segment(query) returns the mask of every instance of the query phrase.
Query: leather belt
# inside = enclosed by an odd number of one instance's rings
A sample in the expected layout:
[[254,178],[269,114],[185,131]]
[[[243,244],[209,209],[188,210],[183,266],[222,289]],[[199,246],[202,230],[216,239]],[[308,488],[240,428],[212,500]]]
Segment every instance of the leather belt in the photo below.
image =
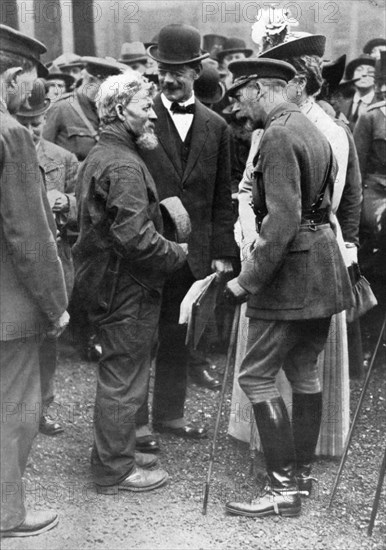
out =
[[326,223],[314,223],[308,222],[306,223],[302,223],[299,230],[302,231],[318,231],[331,228],[330,224]]

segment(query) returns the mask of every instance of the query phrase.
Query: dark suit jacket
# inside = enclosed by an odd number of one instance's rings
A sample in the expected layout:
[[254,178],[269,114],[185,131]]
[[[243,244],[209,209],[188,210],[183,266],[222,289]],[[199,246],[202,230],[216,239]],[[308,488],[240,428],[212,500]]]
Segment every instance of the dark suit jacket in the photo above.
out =
[[1,340],[6,340],[29,337],[35,334],[42,334],[48,323],[57,320],[67,307],[67,298],[61,262],[58,257],[55,239],[55,223],[47,201],[34,145],[28,131],[17,122],[1,105],[1,122],[0,146],[1,150],[0,173],[1,214],[0,233],[1,253],[2,251],[0,286]]
[[186,257],[181,247],[176,243],[169,241],[162,236],[163,226],[155,184],[143,161],[139,156],[132,138],[127,132],[115,133],[108,128],[102,132],[100,141],[91,151],[79,170],[77,193],[79,214],[79,237],[73,248],[73,253],[76,273],[75,278],[75,285],[88,308],[105,307],[112,299],[117,278],[122,282],[125,278],[134,279],[147,290],[161,291],[166,276],[182,266],[186,262]]
[[[352,299],[349,278],[333,231],[328,222],[316,228],[302,227],[302,213],[309,209],[317,197],[328,174],[331,156],[330,147],[327,140],[316,127],[296,106],[288,103],[276,107],[269,115],[260,147],[260,154],[257,164],[253,197],[255,211],[260,213],[261,225],[259,233],[249,255],[242,263],[242,271],[237,281],[252,295],[248,302],[248,316],[261,319],[296,320],[328,317],[349,307]],[[336,175],[334,167],[330,175],[330,190],[326,192],[323,207],[330,211],[330,197],[332,185]]]
[[179,196],[191,219],[192,230],[189,242],[188,262],[194,276],[198,279],[205,277],[210,271],[210,264],[212,259],[236,257],[238,254],[234,239],[231,191],[229,130],[224,120],[196,100],[196,110],[192,125],[191,145],[185,170],[183,171],[179,156],[173,147],[170,131],[173,123],[159,96],[155,97],[154,110],[158,118],[155,122],[156,132],[160,144],[154,151],[140,152],[156,184],[160,200],[173,196]]

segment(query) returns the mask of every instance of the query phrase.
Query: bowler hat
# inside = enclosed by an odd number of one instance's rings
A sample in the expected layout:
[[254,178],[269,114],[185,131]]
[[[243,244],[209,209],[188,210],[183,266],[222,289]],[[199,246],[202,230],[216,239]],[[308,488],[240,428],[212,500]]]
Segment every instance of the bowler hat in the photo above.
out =
[[47,52],[45,45],[39,41],[24,34],[6,25],[0,24],[0,50],[1,50],[21,56],[36,62],[39,77],[45,77],[48,73],[48,69],[40,62],[40,55],[41,55]]
[[139,62],[147,62],[147,56],[145,47],[142,42],[137,41],[130,43],[124,43],[121,48],[120,58],[117,60],[121,63],[129,64]]
[[74,84],[75,80],[70,74],[64,73],[63,73],[55,63],[52,63],[48,70],[49,74],[45,77],[46,82],[49,82],[51,80],[62,80],[66,83],[65,84],[68,89]]
[[375,58],[367,54],[363,54],[349,62],[346,68],[346,73],[345,75],[347,80],[351,80],[357,67],[364,65],[375,67]]
[[100,79],[104,79],[111,75],[115,75],[123,73],[122,67],[112,58],[103,58],[97,57],[87,56],[81,58],[81,61],[84,65],[87,72],[92,75]]
[[284,61],[273,59],[263,58],[265,59],[256,58],[230,62],[228,69],[234,74],[234,83],[228,90],[228,96],[234,97],[236,91],[245,86],[250,81],[254,79],[267,78],[280,79],[286,82],[290,81],[296,74],[295,68],[290,64]]
[[219,102],[225,96],[225,87],[220,81],[220,74],[215,68],[209,65],[203,63],[203,69],[201,74],[194,84],[194,91],[197,98],[204,104],[214,104]]
[[246,47],[246,44],[244,40],[234,37],[232,37],[227,39],[224,45],[222,50],[217,53],[217,58],[220,64],[226,55],[239,52],[244,53],[248,59],[253,53],[252,49]]
[[376,47],[379,46],[386,46],[386,39],[384,38],[374,38],[367,42],[363,48],[363,53],[367,54],[371,54],[372,50]]
[[283,43],[268,49],[259,54],[258,58],[283,59],[289,59],[293,57],[298,57],[306,55],[322,57],[324,54],[326,41],[326,37],[323,35],[314,35],[303,32],[292,32],[294,33],[289,33],[284,36]]
[[144,44],[146,51],[147,51],[150,46],[156,45],[158,44],[158,40],[159,34],[158,32],[149,42],[144,42]]
[[346,57],[346,53],[341,56],[333,61],[323,61],[322,66],[322,75],[324,79],[328,84],[330,93],[337,88],[343,77],[345,69]]
[[210,56],[208,53],[203,53],[200,47],[201,39],[199,31],[195,28],[191,26],[183,24],[171,24],[162,28],[159,34],[158,44],[149,47],[148,52],[151,58],[160,63],[172,65],[191,64],[202,60]]
[[18,116],[29,117],[33,117],[41,115],[45,113],[49,108],[51,103],[50,99],[46,97],[45,92],[45,85],[43,79],[38,79],[34,82],[32,90],[27,102],[21,106],[17,114]]

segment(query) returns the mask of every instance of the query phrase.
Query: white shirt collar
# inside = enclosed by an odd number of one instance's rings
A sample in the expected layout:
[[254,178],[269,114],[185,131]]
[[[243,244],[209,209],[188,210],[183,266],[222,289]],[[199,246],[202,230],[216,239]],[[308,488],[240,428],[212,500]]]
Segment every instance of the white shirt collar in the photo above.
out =
[[[162,94],[161,92],[161,100],[165,108],[170,112],[170,109],[173,102],[167,99],[163,92]],[[177,102],[182,106],[187,106],[195,103],[195,95],[193,90],[192,93],[191,97],[187,100],[183,102]]]
[[374,97],[375,92],[373,91],[375,90],[370,90],[367,94],[361,97],[360,97],[358,92],[355,93],[353,99],[353,104],[356,105],[361,99],[361,102],[369,106]]

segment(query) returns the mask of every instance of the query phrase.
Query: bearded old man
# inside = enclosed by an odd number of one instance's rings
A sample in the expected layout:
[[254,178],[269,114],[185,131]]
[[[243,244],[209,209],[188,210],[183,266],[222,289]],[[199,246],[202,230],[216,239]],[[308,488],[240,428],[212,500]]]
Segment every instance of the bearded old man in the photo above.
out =
[[158,145],[150,118],[155,117],[152,107],[153,86],[137,72],[128,70],[125,74],[108,78],[101,86],[97,107],[103,127],[100,140],[85,159],[79,174],[79,212],[80,232],[78,240],[73,249],[78,290],[88,309],[90,318],[98,329],[102,352],[98,371],[94,421],[94,441],[91,460],[92,473],[101,493],[122,490],[146,491],[161,487],[167,480],[168,474],[161,469],[149,470],[156,462],[156,456],[135,453],[135,413],[146,397],[150,368],[152,345],[156,336],[163,283],[166,276],[184,265],[188,246],[169,241],[162,236],[163,226],[155,184],[145,164],[138,154],[139,149],[151,149]]

